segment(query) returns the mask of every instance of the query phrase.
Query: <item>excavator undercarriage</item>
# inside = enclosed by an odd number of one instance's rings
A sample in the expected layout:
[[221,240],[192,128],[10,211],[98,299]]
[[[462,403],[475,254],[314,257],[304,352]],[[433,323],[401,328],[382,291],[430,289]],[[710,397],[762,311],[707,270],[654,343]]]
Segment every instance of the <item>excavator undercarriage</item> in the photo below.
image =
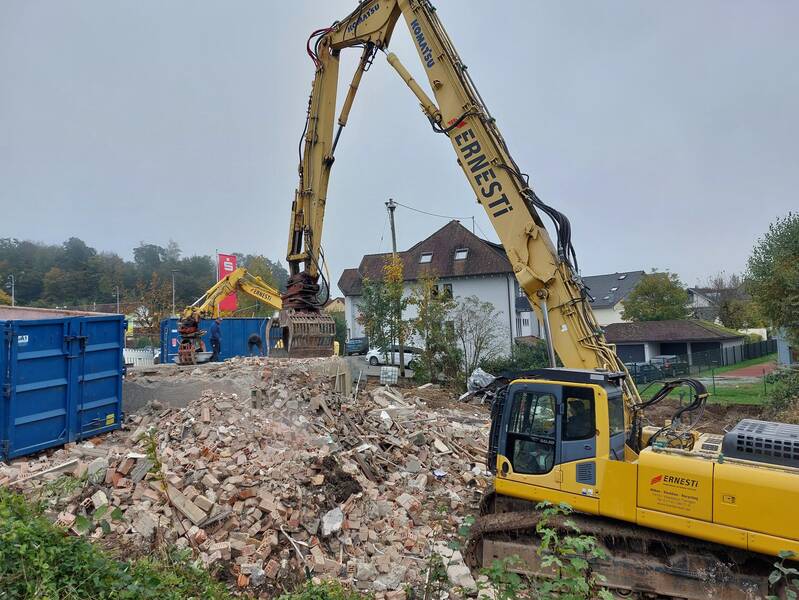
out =
[[[593,535],[607,555],[608,559],[591,561],[592,570],[606,578],[606,588],[621,598],[706,600],[710,599],[741,600],[763,599],[775,591],[769,591],[768,577],[773,569],[774,558],[759,554],[595,516],[573,514],[567,518],[584,534]],[[493,561],[518,556],[510,570],[532,577],[549,578],[554,576],[552,569],[541,565],[542,558],[537,551],[540,540],[536,527],[541,517],[534,502],[498,495],[491,490],[482,498],[480,516],[471,529],[464,554],[466,562],[473,569],[491,565]],[[562,534],[570,533],[564,525],[565,517],[551,521],[550,526],[561,530]]]

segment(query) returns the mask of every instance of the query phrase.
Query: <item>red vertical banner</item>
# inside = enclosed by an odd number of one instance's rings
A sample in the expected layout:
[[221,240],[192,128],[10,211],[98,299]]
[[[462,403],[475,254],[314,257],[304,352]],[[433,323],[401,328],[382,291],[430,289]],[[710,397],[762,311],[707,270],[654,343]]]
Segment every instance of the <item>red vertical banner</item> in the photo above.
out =
[[[227,254],[218,254],[218,281],[229,275],[237,268],[237,260],[235,255]],[[220,304],[220,310],[228,312],[234,312],[237,308],[237,297],[235,293],[232,293],[223,300]]]

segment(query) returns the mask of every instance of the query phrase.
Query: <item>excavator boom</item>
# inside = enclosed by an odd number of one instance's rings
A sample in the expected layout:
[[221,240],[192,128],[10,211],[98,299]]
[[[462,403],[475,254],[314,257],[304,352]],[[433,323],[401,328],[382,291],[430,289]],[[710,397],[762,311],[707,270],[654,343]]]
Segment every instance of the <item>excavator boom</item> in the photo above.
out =
[[[313,295],[321,274],[321,238],[330,172],[335,159],[336,144],[346,123],[362,78],[371,65],[378,51],[386,52],[398,20],[404,17],[436,99],[431,99],[392,52],[387,54],[387,60],[417,98],[434,131],[448,137],[478,202],[484,208],[507,253],[516,277],[549,334],[549,343],[566,368],[598,368],[625,372],[625,367],[608,346],[588,304],[587,293],[576,273],[576,261],[570,238],[570,226],[566,216],[540,200],[511,156],[504,140],[430,2],[426,0],[366,0],[340,22],[313,32],[307,48],[316,69],[308,107],[298,185],[292,207],[287,258],[290,269],[289,291],[283,302],[300,310],[312,311]],[[337,132],[335,114],[340,52],[348,47],[362,47],[362,55],[340,113]],[[554,224],[558,239],[553,244],[538,211],[548,214]],[[633,385],[624,382],[627,401],[639,402],[638,394]]]

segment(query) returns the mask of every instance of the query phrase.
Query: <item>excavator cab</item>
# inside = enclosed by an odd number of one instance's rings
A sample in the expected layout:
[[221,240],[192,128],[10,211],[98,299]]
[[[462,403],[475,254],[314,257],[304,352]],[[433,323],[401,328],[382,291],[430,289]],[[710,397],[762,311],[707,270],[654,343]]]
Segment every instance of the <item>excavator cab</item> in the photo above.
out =
[[624,408],[621,385],[624,374],[601,371],[552,368],[528,372],[516,376],[499,396],[493,407],[489,462],[495,472],[497,489],[506,488],[509,495],[530,500],[561,500],[542,490],[581,494],[589,498],[597,496],[597,462],[612,460],[623,461],[626,436]]

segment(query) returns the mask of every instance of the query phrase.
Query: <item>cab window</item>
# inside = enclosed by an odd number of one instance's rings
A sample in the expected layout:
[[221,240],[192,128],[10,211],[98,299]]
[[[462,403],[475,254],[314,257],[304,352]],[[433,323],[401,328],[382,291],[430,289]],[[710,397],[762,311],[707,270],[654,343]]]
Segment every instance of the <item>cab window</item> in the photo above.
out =
[[552,393],[529,391],[515,393],[508,428],[508,445],[507,452],[514,471],[523,474],[544,474],[552,469],[555,459],[556,410],[556,398]]
[[565,386],[563,392],[565,408],[563,416],[563,439],[567,441],[584,440],[594,438],[596,434],[595,417],[595,405],[594,392],[592,388],[572,387]]
[[624,407],[623,399],[620,393],[608,398],[610,432],[610,436],[625,432]]

